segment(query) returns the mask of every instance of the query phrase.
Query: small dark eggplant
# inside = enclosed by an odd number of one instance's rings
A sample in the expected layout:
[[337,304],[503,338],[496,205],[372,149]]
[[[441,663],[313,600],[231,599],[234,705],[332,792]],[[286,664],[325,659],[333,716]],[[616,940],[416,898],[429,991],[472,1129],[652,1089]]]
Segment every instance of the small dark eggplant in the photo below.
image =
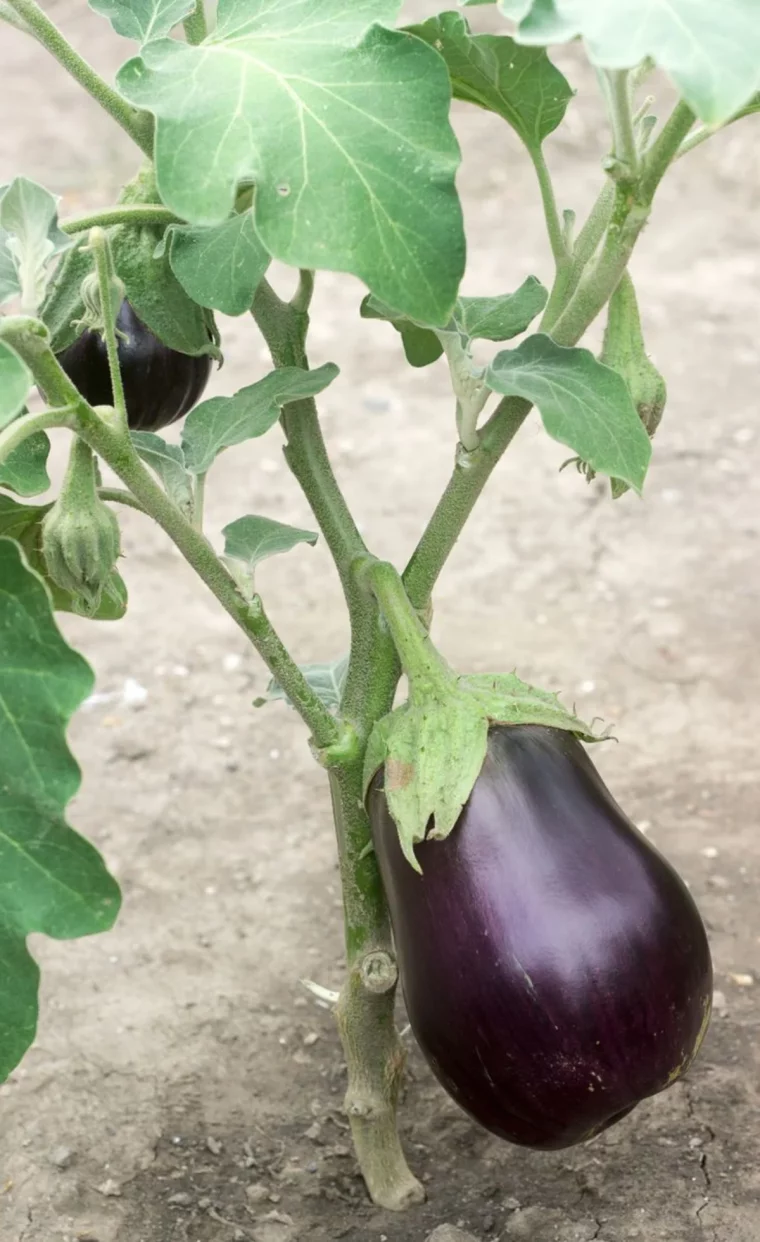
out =
[[[190,356],[167,347],[138,318],[126,299],[121,306],[116,320],[118,352],[126,403],[129,427],[133,430],[157,432],[183,417],[196,403],[205,389],[211,370],[211,359],[208,355]],[[98,332],[86,328],[75,341],[57,357],[62,368],[91,405],[109,405],[114,403],[105,342]]]
[[678,1078],[693,1060],[708,1025],[712,998],[712,965],[704,926],[690,892],[671,866],[622,813],[579,742],[566,731],[530,725],[492,728],[481,774],[451,835],[445,841],[427,841],[415,847],[421,876],[404,859],[378,773],[368,794],[374,845],[389,903],[409,1021],[423,1053],[442,1085],[477,1122],[504,1139],[533,1148],[558,1149],[592,1138]]

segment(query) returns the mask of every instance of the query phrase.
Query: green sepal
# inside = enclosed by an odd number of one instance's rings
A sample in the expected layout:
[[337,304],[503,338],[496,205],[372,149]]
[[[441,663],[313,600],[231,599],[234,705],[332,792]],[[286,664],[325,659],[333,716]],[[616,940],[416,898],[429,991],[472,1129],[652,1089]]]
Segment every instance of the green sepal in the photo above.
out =
[[403,854],[417,871],[421,871],[413,846],[427,839],[443,840],[450,835],[476,782],[486,756],[488,733],[491,726],[536,724],[568,730],[587,743],[602,740],[589,725],[563,707],[557,695],[522,682],[515,674],[481,674],[457,677],[448,691],[440,686],[420,694],[378,721],[370,736],[365,756],[363,793],[365,798],[378,769],[384,768],[384,789],[390,813],[396,824]]

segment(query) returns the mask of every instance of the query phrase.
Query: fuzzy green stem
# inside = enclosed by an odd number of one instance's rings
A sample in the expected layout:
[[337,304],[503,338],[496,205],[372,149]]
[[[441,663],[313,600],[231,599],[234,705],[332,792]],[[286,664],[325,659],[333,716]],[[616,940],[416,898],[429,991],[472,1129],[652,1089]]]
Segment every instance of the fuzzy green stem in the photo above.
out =
[[298,286],[290,304],[294,311],[305,315],[310,308],[315,286],[315,272],[309,269],[300,269]]
[[139,204],[135,203],[109,208],[61,222],[60,227],[63,232],[73,235],[82,232],[86,232],[95,227],[106,229],[121,224],[139,225],[146,224],[162,224],[182,223],[181,219],[161,204]]
[[456,680],[454,673],[432,643],[427,630],[409,599],[401,577],[390,563],[367,557],[357,559],[355,566],[356,579],[375,595],[410,683],[410,698],[414,698],[418,692],[433,688],[447,690]]
[[[362,1173],[374,1203],[395,1211],[425,1199],[423,1189],[409,1170],[397,1133],[396,1106],[404,1059],[394,1020],[395,962],[388,911],[376,859],[371,849],[370,823],[363,801],[363,753],[373,724],[390,710],[401,669],[393,642],[373,595],[356,583],[351,566],[366,549],[332,471],[313,399],[293,403],[283,409],[282,422],[287,440],[286,459],[309,502],[335,562],[347,602],[351,625],[351,653],[341,712],[354,731],[356,743],[350,758],[330,768],[329,774],[340,865],[349,973],[340,995],[336,1016],[347,1062],[348,1084],[345,1104]],[[302,279],[293,304],[283,303],[265,279],[259,287],[252,310],[276,366],[308,366],[305,348],[308,319],[304,306],[311,297],[310,282]],[[387,990],[379,994],[368,985],[367,963],[378,960],[378,955],[389,964]]]
[[106,347],[113,397],[113,404],[121,426],[126,429],[128,425],[126,402],[118,353],[112,288],[114,279],[114,268],[110,253],[107,236],[101,228],[97,227],[91,230],[89,240],[89,249],[93,252],[97,277],[101,312],[103,319],[103,334]]
[[198,45],[207,37],[208,29],[204,0],[197,0],[194,12],[184,20],[183,24],[187,40],[190,44]]
[[207,473],[196,475],[193,502],[193,524],[198,531],[203,531],[204,521],[205,495]]
[[4,462],[14,450],[30,436],[41,431],[57,427],[73,428],[76,424],[74,406],[67,406],[60,409],[51,409],[24,415],[16,419],[0,432],[0,465]]
[[638,154],[632,116],[632,102],[629,70],[602,70],[602,77],[606,87],[605,91],[613,136],[613,156],[624,171],[627,179],[635,179],[638,163]]
[[6,0],[7,5],[25,22],[30,32],[55,58],[63,67],[113,118],[148,156],[152,156],[153,144],[153,121],[149,114],[135,109],[115,90],[105,82],[73,48],[34,0]]
[[101,500],[105,502],[116,503],[133,509],[144,514],[146,511],[137,499],[128,491],[116,488],[107,488],[103,487],[98,489],[98,494]]
[[541,146],[528,149],[537,175],[549,240],[557,269],[561,269],[570,261],[550,173]]
[[403,580],[409,600],[415,609],[421,610],[428,604],[433,588],[461,533],[464,526],[492,472],[529,413],[531,406],[529,402],[520,398],[510,397],[502,400],[481,431],[479,447],[473,454],[459,453],[453,474],[403,574]]

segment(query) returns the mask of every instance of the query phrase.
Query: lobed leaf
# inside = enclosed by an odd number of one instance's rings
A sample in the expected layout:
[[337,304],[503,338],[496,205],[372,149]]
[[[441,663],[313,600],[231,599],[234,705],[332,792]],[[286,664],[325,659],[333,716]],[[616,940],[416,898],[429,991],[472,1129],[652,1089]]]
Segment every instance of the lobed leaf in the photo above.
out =
[[250,309],[256,290],[270,264],[270,256],[257,235],[252,210],[233,216],[222,224],[209,228],[173,225],[167,230],[166,239],[172,271],[190,297],[202,306],[233,316],[238,316]]
[[240,183],[255,182],[255,230],[268,253],[294,267],[352,272],[389,304],[416,319],[443,326],[450,316],[464,266],[465,251],[461,210],[454,183],[460,151],[449,121],[450,82],[439,57],[421,41],[391,28],[401,0],[295,0],[275,5],[269,0],[220,0],[216,31],[198,48],[167,39],[152,42],[119,72],[118,86],[132,103],[155,114],[157,125],[155,155],[159,191],[165,204],[193,225],[220,226],[228,218]]
[[[27,312],[34,312],[43,302],[49,278],[49,264],[54,257],[73,246],[74,240],[58,228],[57,207],[59,200],[43,187],[23,177],[18,177],[0,191],[0,302],[18,293]],[[14,283],[11,269],[15,272],[15,290]]]
[[164,37],[195,9],[195,0],[88,0],[92,9],[109,20],[117,34],[144,44],[151,40]]
[[231,398],[211,398],[192,410],[185,421],[182,434],[182,445],[186,467],[194,474],[206,473],[219,453],[225,449],[265,434],[278,420],[283,406],[293,401],[314,396],[323,391],[339,373],[337,366],[330,363],[313,370],[286,366],[271,373],[259,381],[240,390]]
[[533,320],[544,308],[548,299],[548,292],[538,279],[532,276],[526,279],[516,292],[495,297],[475,298],[460,298],[455,309],[454,319],[462,335],[470,339],[479,339],[499,342],[513,338],[525,331]]
[[501,11],[520,23],[515,37],[522,45],[541,46],[583,36],[591,62],[603,68],[630,69],[648,56],[669,73],[684,99],[703,121],[714,126],[725,121],[744,106],[760,85],[760,24],[756,0],[649,0],[644,4],[637,0],[534,0],[529,3],[501,0]]
[[260,561],[271,556],[287,552],[300,543],[306,543],[312,546],[316,544],[318,537],[316,533],[297,528],[260,516],[249,515],[238,519],[225,527],[222,532],[225,538],[225,556],[244,564],[248,570],[253,570]]
[[93,687],[93,674],[84,660],[66,644],[55,624],[45,586],[26,565],[19,545],[12,539],[0,538],[0,611],[3,639],[0,661],[0,1082],[10,1074],[33,1040],[37,1024],[39,969],[25,946],[30,933],[43,933],[58,939],[69,939],[109,929],[118,915],[120,892],[96,850],[65,823],[65,808],[80,786],[80,771],[65,741],[70,718]]
[[627,385],[618,373],[603,365],[586,349],[561,347],[544,334],[536,334],[527,338],[517,349],[501,351],[485,372],[486,383],[498,393],[526,398],[536,405],[548,434],[569,447],[595,470],[629,483],[637,492],[641,492],[651,455],[651,443],[634,405]]
[[543,49],[521,47],[509,36],[472,34],[465,18],[457,12],[445,12],[420,25],[410,27],[410,31],[436,49],[446,62],[455,98],[473,103],[502,117],[512,126],[529,149],[537,150],[545,139],[562,121],[568,104],[574,93],[562,74],[551,62]]

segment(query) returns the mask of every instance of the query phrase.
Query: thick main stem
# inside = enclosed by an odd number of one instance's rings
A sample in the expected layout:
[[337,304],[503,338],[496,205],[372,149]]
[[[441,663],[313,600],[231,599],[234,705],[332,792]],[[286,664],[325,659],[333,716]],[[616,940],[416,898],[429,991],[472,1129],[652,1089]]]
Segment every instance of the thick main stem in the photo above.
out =
[[[286,459],[309,502],[335,562],[347,602],[351,624],[351,656],[340,713],[356,733],[356,750],[350,760],[330,767],[330,784],[342,882],[348,972],[335,1013],[347,1062],[348,1082],[345,1105],[361,1170],[373,1202],[394,1211],[424,1200],[424,1191],[408,1167],[398,1135],[396,1112],[404,1058],[394,1019],[396,968],[388,911],[376,860],[371,848],[370,824],[363,800],[363,758],[372,724],[391,709],[400,670],[395,648],[373,597],[356,584],[351,565],[367,551],[332,471],[313,399],[287,405],[281,418],[287,439]],[[283,303],[265,281],[258,290],[252,311],[277,366],[308,366],[304,343],[308,326],[307,309],[311,294],[311,276],[303,273],[293,304]]]

